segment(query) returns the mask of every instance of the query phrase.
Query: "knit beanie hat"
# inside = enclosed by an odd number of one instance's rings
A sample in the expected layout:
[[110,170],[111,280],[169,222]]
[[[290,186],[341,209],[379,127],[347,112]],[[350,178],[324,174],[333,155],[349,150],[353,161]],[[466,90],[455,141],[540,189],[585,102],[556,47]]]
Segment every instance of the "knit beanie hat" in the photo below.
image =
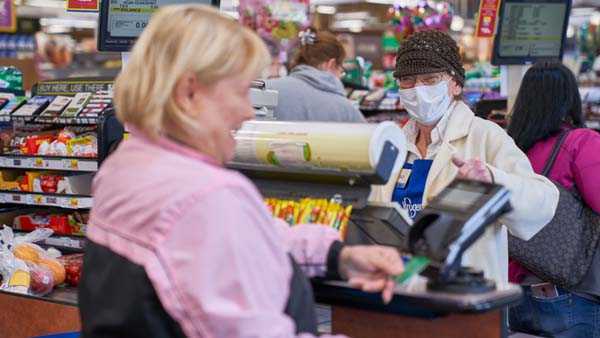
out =
[[395,77],[397,78],[422,74],[441,72],[448,72],[460,86],[464,86],[465,75],[465,71],[462,64],[457,43],[448,34],[434,30],[429,30],[415,33],[402,43],[397,53]]

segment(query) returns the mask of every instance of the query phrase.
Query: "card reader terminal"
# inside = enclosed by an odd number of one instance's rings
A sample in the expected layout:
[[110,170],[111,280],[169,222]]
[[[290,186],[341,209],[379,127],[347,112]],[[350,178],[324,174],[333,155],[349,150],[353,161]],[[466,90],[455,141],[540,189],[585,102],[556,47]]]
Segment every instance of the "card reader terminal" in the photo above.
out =
[[469,180],[458,179],[453,182],[431,201],[427,207],[418,216],[409,233],[408,243],[409,251],[414,255],[428,257],[439,270],[434,278],[430,280],[429,289],[450,292],[486,292],[494,289],[493,282],[485,280],[482,273],[469,268],[461,267],[462,254],[478,239],[484,234],[487,226],[494,223],[502,215],[511,210],[509,199],[511,193],[504,187],[499,185]]

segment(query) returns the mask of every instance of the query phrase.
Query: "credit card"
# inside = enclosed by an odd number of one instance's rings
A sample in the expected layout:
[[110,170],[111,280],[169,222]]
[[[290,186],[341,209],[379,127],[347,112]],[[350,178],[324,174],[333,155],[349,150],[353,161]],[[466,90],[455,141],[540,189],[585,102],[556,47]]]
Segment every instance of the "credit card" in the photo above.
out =
[[403,273],[399,275],[394,278],[397,284],[403,284],[407,283],[410,279],[419,274],[427,268],[431,262],[429,258],[422,256],[414,256],[405,264]]

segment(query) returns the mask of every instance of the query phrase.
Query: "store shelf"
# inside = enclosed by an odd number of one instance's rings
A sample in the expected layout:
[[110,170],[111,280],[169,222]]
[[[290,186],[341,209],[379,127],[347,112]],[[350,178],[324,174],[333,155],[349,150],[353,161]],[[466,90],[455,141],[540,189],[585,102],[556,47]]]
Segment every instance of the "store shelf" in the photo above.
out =
[[94,125],[98,124],[98,117],[58,117],[46,118],[40,117],[35,120],[36,123],[51,124],[74,125]]
[[92,205],[92,197],[88,196],[81,196],[73,195],[73,196],[57,194],[29,193],[25,192],[1,191],[0,189],[0,203],[8,203],[41,206],[49,206],[70,209],[89,209]]
[[[38,244],[55,247],[60,250],[66,249],[70,251],[75,250],[79,251],[84,249],[87,240],[84,236],[74,235],[69,235],[53,234],[52,237],[42,241],[36,242]],[[20,234],[25,234],[31,232],[15,229],[13,229],[14,232]]]
[[0,158],[0,168],[38,169],[43,170],[75,171],[88,172],[94,172],[98,170],[98,160],[89,158],[76,158],[62,157],[40,156],[5,155],[1,155]]
[[77,250],[82,250],[85,248],[86,240],[85,238],[81,237],[78,238],[74,236],[62,236],[58,235],[49,238],[45,240],[37,243],[45,245],[54,247],[60,250],[62,249]]

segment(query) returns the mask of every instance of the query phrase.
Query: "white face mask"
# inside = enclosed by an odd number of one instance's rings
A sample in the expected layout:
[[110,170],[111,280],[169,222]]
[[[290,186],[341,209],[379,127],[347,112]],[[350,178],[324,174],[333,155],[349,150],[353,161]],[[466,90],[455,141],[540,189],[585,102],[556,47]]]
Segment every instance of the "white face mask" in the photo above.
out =
[[452,100],[448,93],[448,81],[441,81],[440,83],[430,86],[418,86],[408,89],[402,89],[399,91],[400,99],[405,108],[408,112],[411,118],[424,125],[430,125],[439,121],[448,110]]

